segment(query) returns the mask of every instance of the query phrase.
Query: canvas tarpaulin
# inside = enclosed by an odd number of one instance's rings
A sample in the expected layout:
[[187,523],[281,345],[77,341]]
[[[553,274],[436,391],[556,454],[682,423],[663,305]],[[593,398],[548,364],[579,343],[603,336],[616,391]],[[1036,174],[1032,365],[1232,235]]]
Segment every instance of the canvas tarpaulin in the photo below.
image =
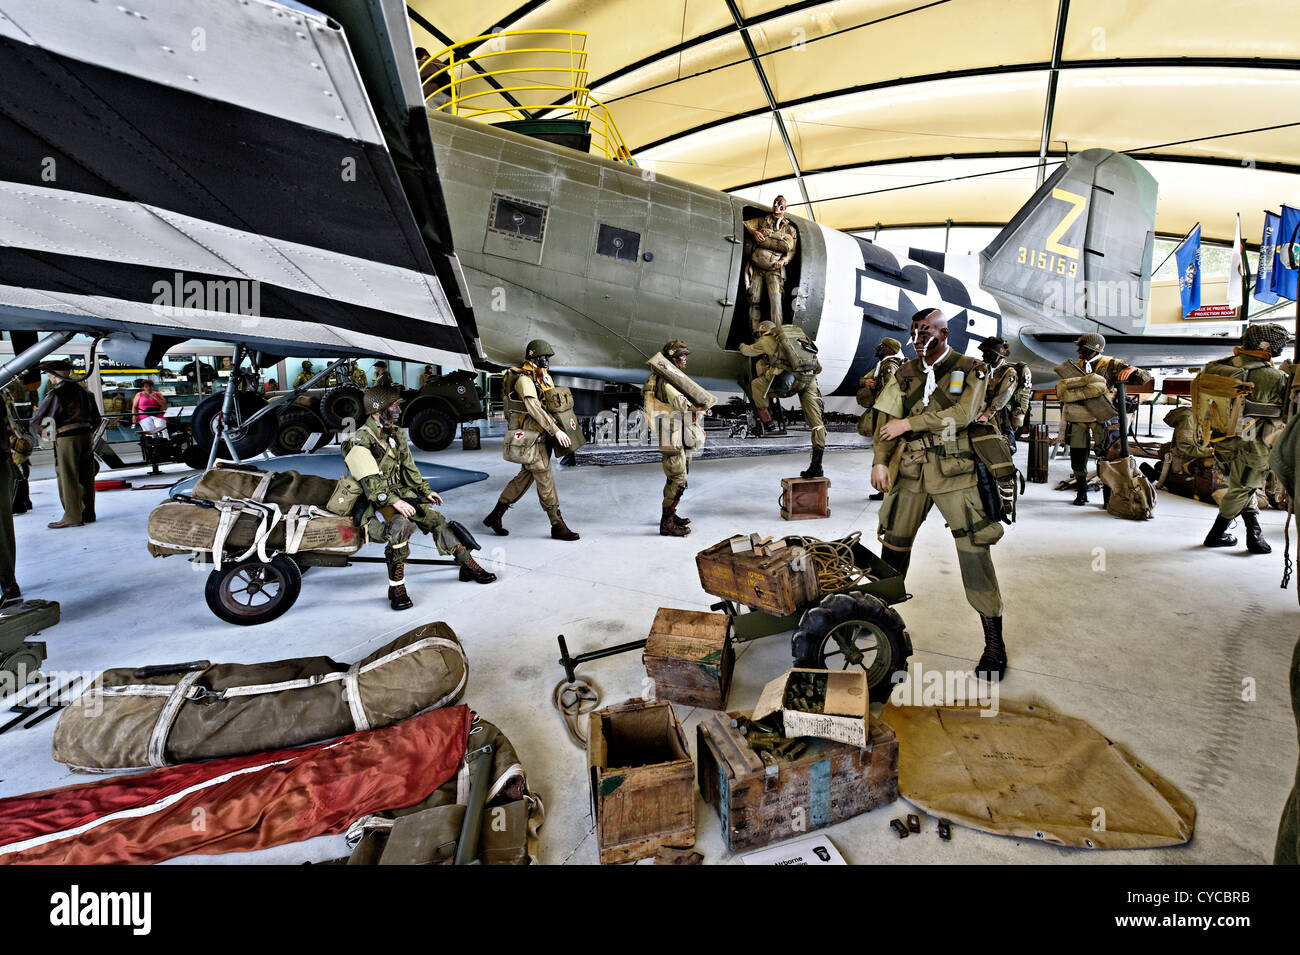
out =
[[185,765],[0,800],[0,863],[69,864],[153,863],[183,855],[251,851],[345,831],[354,820],[372,812],[414,805],[455,775],[464,753],[472,715],[466,706],[439,709],[382,729],[362,732],[306,747]]
[[886,706],[880,718],[893,728],[899,739],[899,794],[928,813],[980,831],[1044,841],[1053,845],[1108,849],[1160,847],[1187,843],[1192,837],[1196,809],[1187,797],[1124,746],[1105,737],[1085,721],[1056,713],[1040,704],[1001,700],[995,716],[979,707]]

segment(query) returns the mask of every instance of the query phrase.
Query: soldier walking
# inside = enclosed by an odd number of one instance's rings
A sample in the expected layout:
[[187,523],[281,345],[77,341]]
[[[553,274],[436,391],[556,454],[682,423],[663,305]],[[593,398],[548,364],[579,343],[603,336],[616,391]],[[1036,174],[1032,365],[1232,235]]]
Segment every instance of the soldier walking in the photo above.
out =
[[555,386],[548,371],[555,350],[546,340],[537,339],[529,342],[525,350],[525,360],[521,368],[511,368],[504,377],[503,388],[508,429],[504,449],[506,460],[521,464],[520,471],[505,487],[496,505],[482,522],[502,537],[509,533],[501,523],[507,509],[515,503],[536,483],[539,502],[551,521],[551,538],[574,542],[581,536],[568,528],[561,513],[552,468],[550,438],[565,450],[573,445],[571,439],[543,407],[541,401]]
[[[653,370],[642,389],[646,419],[658,437],[666,479],[659,532],[663,536],[688,536],[690,519],[676,515],[676,509],[687,486],[691,453],[703,447],[704,433],[699,418],[708,412],[699,407],[662,375]],[[686,368],[689,351],[685,341],[675,340],[665,344],[661,354],[684,372]]]

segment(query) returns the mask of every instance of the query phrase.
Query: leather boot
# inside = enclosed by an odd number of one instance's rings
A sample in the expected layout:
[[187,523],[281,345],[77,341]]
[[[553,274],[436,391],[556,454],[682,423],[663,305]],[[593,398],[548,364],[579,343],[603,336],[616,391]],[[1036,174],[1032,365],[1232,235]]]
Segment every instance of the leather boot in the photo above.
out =
[[403,582],[404,578],[404,561],[389,561],[389,580],[388,597],[391,609],[398,611],[409,609],[413,607],[413,603],[407,593]]
[[1208,547],[1225,547],[1237,545],[1237,538],[1226,533],[1231,519],[1220,516],[1216,516],[1214,523],[1202,545]]
[[557,512],[555,519],[552,524],[551,529],[551,537],[554,539],[568,541],[576,541],[580,539],[580,535],[567,527],[562,516]]
[[1088,500],[1087,494],[1088,488],[1088,482],[1086,473],[1075,472],[1076,484],[1076,497],[1071,503],[1078,506],[1086,505]]
[[674,498],[671,506],[672,516],[672,520],[681,527],[686,528],[690,526],[691,518],[681,516],[676,513],[677,507],[684,493],[685,487],[679,489]]
[[4,586],[2,597],[0,597],[0,609],[24,603],[18,584],[14,584],[12,587]]
[[823,477],[822,461],[824,448],[818,447],[812,448],[810,464],[808,468],[800,473],[801,477],[806,479],[811,478]]
[[910,562],[912,550],[900,551],[882,545],[881,552],[882,559],[905,578]]
[[976,677],[987,682],[999,681],[1007,670],[1008,662],[1002,629],[1002,617],[987,617],[980,615],[985,639],[985,649],[974,669]]
[[682,537],[689,535],[690,528],[679,524],[673,520],[673,513],[674,507],[664,507],[662,510],[659,532],[661,536]]
[[1245,512],[1241,515],[1247,531],[1246,537],[1247,549],[1250,553],[1261,554],[1271,553],[1272,549],[1265,539],[1259,522],[1257,512]]
[[483,519],[482,523],[491,529],[496,534],[500,536],[508,536],[509,531],[503,527],[501,521],[510,505],[498,501],[492,511]]
[[459,578],[461,582],[475,582],[481,584],[489,584],[497,580],[497,576],[481,567],[467,551],[462,556],[458,555],[457,559],[461,559]]

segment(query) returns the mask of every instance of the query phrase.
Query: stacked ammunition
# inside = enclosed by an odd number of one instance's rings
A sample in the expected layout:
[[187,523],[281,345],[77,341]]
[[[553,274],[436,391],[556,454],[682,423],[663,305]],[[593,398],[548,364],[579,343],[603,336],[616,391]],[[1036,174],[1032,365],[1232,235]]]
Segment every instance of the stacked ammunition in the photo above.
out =
[[780,715],[777,714],[766,722],[754,721],[741,717],[731,721],[753,750],[759,753],[769,753],[775,758],[792,762],[805,753],[808,747],[808,742],[805,738],[786,739],[783,735]]

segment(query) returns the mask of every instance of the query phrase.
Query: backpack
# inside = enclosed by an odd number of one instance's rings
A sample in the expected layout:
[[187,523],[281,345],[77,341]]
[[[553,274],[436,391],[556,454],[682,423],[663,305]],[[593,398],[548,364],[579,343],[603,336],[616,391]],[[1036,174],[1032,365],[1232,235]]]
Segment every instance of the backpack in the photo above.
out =
[[782,360],[795,375],[812,375],[821,371],[821,365],[817,358],[818,346],[810,340],[802,328],[796,325],[780,325],[775,331],[779,354]]

